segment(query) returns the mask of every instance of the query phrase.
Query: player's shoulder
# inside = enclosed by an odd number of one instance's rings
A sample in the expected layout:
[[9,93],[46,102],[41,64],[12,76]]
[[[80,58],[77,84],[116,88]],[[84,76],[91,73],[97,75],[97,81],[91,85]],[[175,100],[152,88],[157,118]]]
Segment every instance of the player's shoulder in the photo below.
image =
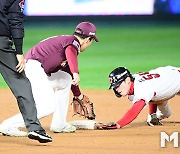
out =
[[62,35],[59,37],[61,37],[65,40],[63,41],[72,42],[77,41],[79,43],[78,39],[73,35]]
[[54,40],[59,36],[50,36],[52,37],[48,37],[40,41],[40,43],[46,42],[50,40]]
[[156,71],[167,70],[172,70],[176,69],[174,70],[179,69],[177,67],[168,65],[169,66],[164,66],[158,67],[149,71],[153,72],[151,71],[155,71],[158,72]]
[[147,89],[151,88],[151,83],[152,85],[151,81],[153,80],[147,80],[146,77],[142,76],[139,74],[135,74],[133,75],[134,79],[134,88],[137,89],[142,89],[143,92],[143,89]]
[[63,42],[64,46],[73,45],[79,52],[80,50],[80,43],[76,37],[72,35],[62,35],[61,38],[62,36],[64,41]]

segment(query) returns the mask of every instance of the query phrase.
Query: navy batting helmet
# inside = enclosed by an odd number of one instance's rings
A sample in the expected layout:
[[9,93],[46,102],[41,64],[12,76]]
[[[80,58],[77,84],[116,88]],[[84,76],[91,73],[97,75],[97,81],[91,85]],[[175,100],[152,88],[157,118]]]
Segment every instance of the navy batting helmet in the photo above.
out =
[[127,69],[124,67],[119,67],[115,69],[109,74],[110,85],[111,84],[109,88],[109,89],[113,89],[117,87],[128,77],[133,78],[131,74],[128,69]]

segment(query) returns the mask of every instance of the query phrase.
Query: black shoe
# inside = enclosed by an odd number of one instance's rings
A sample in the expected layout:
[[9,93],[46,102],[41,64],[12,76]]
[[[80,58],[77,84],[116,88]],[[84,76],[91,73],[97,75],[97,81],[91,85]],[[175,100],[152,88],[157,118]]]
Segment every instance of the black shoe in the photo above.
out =
[[28,137],[28,138],[32,139],[37,140],[41,143],[43,143],[52,142],[52,138],[43,130],[36,130],[38,131],[33,131],[29,132]]

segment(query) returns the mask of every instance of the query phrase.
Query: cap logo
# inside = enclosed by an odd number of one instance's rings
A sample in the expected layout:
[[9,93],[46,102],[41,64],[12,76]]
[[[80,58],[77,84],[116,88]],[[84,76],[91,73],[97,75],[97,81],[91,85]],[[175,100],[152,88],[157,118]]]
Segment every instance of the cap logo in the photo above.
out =
[[127,71],[126,71],[121,74],[117,75],[118,80],[119,79],[127,73]]
[[91,35],[94,36],[95,36],[95,33],[91,32],[89,32],[90,37]]
[[125,75],[127,73],[127,69],[126,71],[122,73],[115,76],[112,76],[110,79],[110,83],[115,83],[119,81],[124,79],[123,78],[121,79],[121,77]]

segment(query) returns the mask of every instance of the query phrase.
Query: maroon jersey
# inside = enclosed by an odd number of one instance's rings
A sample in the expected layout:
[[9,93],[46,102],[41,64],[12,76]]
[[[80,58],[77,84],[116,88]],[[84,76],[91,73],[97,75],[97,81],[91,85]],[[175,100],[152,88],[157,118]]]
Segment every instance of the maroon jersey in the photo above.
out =
[[[50,75],[50,74],[66,67],[67,63],[66,53],[66,49],[68,46],[72,46],[74,49],[76,53],[77,56],[80,50],[80,44],[78,40],[75,36],[71,35],[63,35],[61,36],[56,36],[48,38],[40,42],[32,48],[26,53],[25,58],[27,60],[31,59],[38,60],[42,65],[42,66],[47,74]],[[77,66],[72,66],[75,67],[79,67]],[[71,66],[70,67],[71,69]]]

